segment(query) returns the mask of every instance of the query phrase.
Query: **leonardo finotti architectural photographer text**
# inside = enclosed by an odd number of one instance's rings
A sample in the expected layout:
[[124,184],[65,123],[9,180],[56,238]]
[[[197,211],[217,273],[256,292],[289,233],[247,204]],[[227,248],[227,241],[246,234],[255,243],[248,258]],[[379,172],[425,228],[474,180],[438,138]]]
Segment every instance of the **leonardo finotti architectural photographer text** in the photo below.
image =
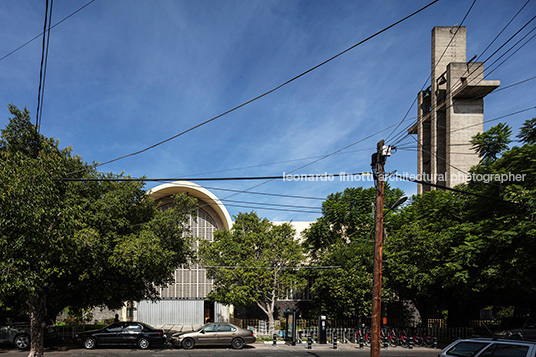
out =
[[[288,174],[283,171],[283,181],[306,182],[332,182],[336,180],[344,182],[374,181],[372,173],[349,174],[341,171],[339,174],[329,174],[326,172],[322,174]],[[459,181],[469,181],[489,183],[490,182],[497,182],[501,183],[508,182],[521,182],[525,180],[526,174],[503,173],[501,174],[470,174],[458,173],[450,175],[451,180]],[[443,182],[447,181],[447,174],[439,174],[435,175],[425,174],[414,174],[404,173],[397,176],[388,176],[390,181],[396,181],[413,180],[429,182]]]

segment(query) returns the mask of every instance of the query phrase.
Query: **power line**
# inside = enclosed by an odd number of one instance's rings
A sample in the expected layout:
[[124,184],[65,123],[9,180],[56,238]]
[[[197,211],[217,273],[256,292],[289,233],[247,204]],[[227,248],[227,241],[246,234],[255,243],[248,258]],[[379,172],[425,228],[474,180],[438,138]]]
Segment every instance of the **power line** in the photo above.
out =
[[341,266],[285,266],[270,267],[264,266],[215,266],[203,265],[199,265],[200,267],[205,268],[212,268],[235,269],[263,269],[267,270],[282,269],[288,269],[292,270],[303,269],[330,269],[341,268]]
[[287,174],[272,176],[255,176],[233,177],[221,177],[183,178],[140,178],[122,177],[112,178],[108,177],[104,178],[62,178],[61,181],[74,182],[152,182],[185,181],[232,181],[255,180],[277,180],[281,179],[287,181],[329,181],[333,178],[338,177],[344,177],[366,175],[373,175],[369,172],[353,173],[343,173],[335,173],[331,174],[327,173],[319,174]]
[[[534,20],[536,16],[531,19],[524,25],[513,35],[506,41],[493,53],[481,63],[472,70],[468,77],[482,66],[486,62],[491,58],[520,32]],[[491,42],[486,48],[483,53],[485,52],[498,37],[510,24],[517,16],[522,9],[526,6],[526,2],[517,13],[513,17],[503,28],[500,32]],[[400,137],[394,144],[395,145],[406,137],[403,133],[408,130],[412,126],[407,126],[397,135],[393,138],[393,142],[397,137],[404,135],[401,139]],[[412,103],[410,110],[416,102],[417,98],[415,98]],[[458,89],[461,85],[460,83],[458,86],[452,89],[452,91]],[[421,118],[417,120],[418,124],[424,118]],[[479,83],[485,79],[484,78],[479,81]],[[421,89],[421,92],[424,87],[424,85]],[[408,115],[409,109],[406,115]],[[431,77],[431,73],[430,75],[429,79]]]
[[[375,133],[369,135],[350,144],[345,146],[342,148],[330,153],[325,155],[320,158],[299,167],[292,170],[288,171],[288,174],[294,173],[296,171],[300,170],[313,164],[345,150],[359,143],[364,141],[385,131],[391,128],[397,124],[392,125],[387,127]],[[261,183],[250,187],[246,189],[231,195],[224,197],[229,198],[248,191],[255,188],[260,187],[274,180],[268,180]]]
[[[491,122],[506,118],[515,115],[523,113],[531,110],[536,109],[536,107],[532,106],[534,107],[530,107],[506,114],[494,118],[488,119],[483,121],[482,124]],[[462,130],[481,125],[480,123],[476,123],[463,127],[452,130],[448,133],[453,133]],[[450,146],[464,146],[473,145],[470,143],[457,143],[453,144],[450,144]],[[404,146],[397,145],[393,148],[399,149],[404,148]],[[439,128],[447,129],[445,128],[447,127],[438,125]],[[412,137],[409,133],[406,137]],[[444,142],[444,139],[440,144],[441,146]],[[425,140],[431,136],[429,134]]]
[[[468,175],[468,173],[464,171],[449,163],[446,159],[439,156],[435,153],[429,150],[425,150],[423,145],[415,138],[412,135],[411,138],[417,143],[418,147],[420,146],[423,151],[438,159],[443,160],[447,165],[464,174]],[[486,122],[496,121],[504,118],[522,113],[531,110],[536,109],[536,107],[530,107],[515,112],[506,114],[495,118],[484,121],[483,123]],[[478,123],[450,131],[450,135],[451,134],[457,131],[463,130],[471,127],[481,125]],[[486,183],[493,186],[499,186],[491,182]],[[444,145],[445,137],[444,139],[438,146]],[[425,171],[431,164],[430,162],[424,170]]]
[[[453,40],[469,14],[476,2],[476,0],[474,0],[467,11],[459,25],[457,26],[456,30],[439,59],[434,65],[434,70],[439,64]],[[396,128],[389,134],[385,140],[387,142],[393,133],[395,133],[399,126],[403,123],[415,104],[417,97],[412,102],[410,107],[403,118],[398,124]],[[420,91],[424,89],[426,85],[431,78],[432,74],[430,74],[425,81]]]
[[228,202],[234,203],[251,204],[263,205],[278,207],[298,208],[311,209],[321,209],[321,207],[315,206],[304,206],[296,205],[278,204],[262,202],[257,202],[245,201],[235,200],[223,199],[223,201]]
[[[250,191],[246,191],[234,189],[225,188],[217,187],[203,186],[204,188],[217,191],[244,193],[264,196],[286,198],[300,199],[311,200],[319,200],[323,201],[327,198],[317,197],[306,196],[294,195],[282,194],[262,192]],[[197,188],[197,185],[189,185],[184,183],[176,184],[170,181],[169,184],[173,185],[189,187],[193,188]],[[151,193],[152,196],[159,195],[156,193]],[[227,199],[224,198],[219,200],[221,201]],[[165,196],[160,196],[163,197]]]
[[277,86],[239,105],[220,114],[181,132],[138,151],[127,154],[105,162],[94,165],[96,167],[101,166],[118,161],[122,159],[140,154],[161,145],[185,134],[220,118],[241,108],[266,96],[274,92],[313,71],[337,58],[358,46],[370,40],[395,26],[419,13],[434,4],[440,0],[434,0],[425,6],[384,28],[378,31],[357,43],[316,65]]
[[[323,155],[314,156],[294,159],[285,160],[277,162],[267,163],[258,164],[245,166],[226,169],[205,172],[192,174],[187,176],[194,176],[225,172],[242,170],[245,169],[269,166],[287,163],[315,159],[323,157]],[[362,149],[352,150],[338,153],[334,155],[339,155],[373,150],[368,148],[366,149]],[[412,118],[415,119],[417,118]]]
[[[0,58],[0,62],[1,61],[13,54],[38,38],[44,34],[44,32],[42,32],[18,47]],[[55,24],[50,27],[49,30],[53,29],[54,28],[74,15],[92,3],[97,0],[92,0],[86,4],[78,9]]]
[[[270,207],[254,206],[244,205],[230,204],[226,204],[226,206],[236,207],[243,208],[251,209],[266,210],[277,211],[290,212],[305,213],[320,214],[322,213],[320,209],[314,211],[310,210],[290,209],[280,208]],[[205,203],[205,205],[207,204],[211,205],[216,203]]]
[[[49,7],[49,1],[46,0],[44,26],[42,46],[42,50],[40,68],[39,82],[38,93],[38,100],[36,114],[36,127],[38,132],[40,130],[41,122],[42,110],[44,95],[45,87],[46,71],[48,59],[48,54],[50,34],[50,27],[52,15],[53,0],[50,1],[50,8]],[[47,33],[47,25],[49,29]]]
[[508,27],[519,14],[526,6],[531,0],[527,0],[526,2],[510,20],[503,28],[488,45],[483,51],[477,58],[475,61],[477,63],[480,58],[492,45]]
[[[508,60],[532,40],[536,37],[536,35],[534,35],[531,37],[524,43],[518,48],[509,56],[503,61],[500,63],[494,68],[489,71],[488,76],[496,70],[501,66]],[[530,32],[514,45],[506,52],[502,55],[504,56],[507,53],[512,49],[527,36],[533,31],[536,30],[536,26]],[[497,62],[495,61],[490,67],[495,63]],[[503,56],[499,57],[502,58],[502,57]]]
[[522,206],[527,208],[536,209],[536,206],[528,205],[521,203],[514,202],[505,200],[501,198],[497,197],[489,196],[473,192],[463,190],[432,183],[425,181],[414,179],[409,177],[396,174],[392,174],[388,175],[404,180],[416,183],[434,187],[449,191],[455,192],[463,194],[492,200],[515,205]]

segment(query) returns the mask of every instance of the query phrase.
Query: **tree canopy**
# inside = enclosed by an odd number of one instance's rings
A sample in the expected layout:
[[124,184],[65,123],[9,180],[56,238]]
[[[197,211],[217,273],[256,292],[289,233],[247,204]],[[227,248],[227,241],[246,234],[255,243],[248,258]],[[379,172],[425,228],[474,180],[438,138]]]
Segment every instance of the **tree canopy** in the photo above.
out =
[[199,254],[200,262],[206,267],[208,277],[214,280],[213,291],[209,294],[209,298],[227,304],[232,304],[236,306],[246,306],[255,303],[267,315],[272,333],[274,328],[274,316],[275,304],[278,300],[298,291],[304,286],[305,281],[297,272],[297,267],[303,263],[304,255],[300,245],[295,236],[295,232],[291,225],[286,223],[280,225],[272,223],[265,218],[260,218],[255,212],[238,214],[230,231],[217,230],[214,234],[213,241],[204,240],[200,243]]
[[[318,265],[336,267],[331,269],[312,270],[311,275],[311,291],[312,301],[317,313],[325,314],[332,317],[359,317],[369,315],[371,308],[372,273],[374,240],[373,236],[374,222],[374,205],[376,191],[374,187],[366,189],[359,188],[348,188],[343,191],[329,195],[322,205],[323,215],[304,232],[304,245],[312,257],[312,263]],[[386,183],[385,192],[385,207],[391,207],[404,193],[398,189],[392,189]],[[385,288],[383,293],[386,297],[390,292]]]
[[15,298],[26,301],[31,319],[32,339],[31,355],[42,355],[43,322],[46,315],[53,317],[66,306],[87,307],[103,305],[113,308],[121,306],[124,301],[157,297],[157,287],[170,281],[174,269],[189,256],[188,242],[183,236],[187,229],[188,217],[194,213],[195,200],[185,197],[176,197],[176,207],[164,212],[158,211],[139,182],[65,182],[63,178],[116,178],[124,176],[100,173],[72,153],[70,148],[60,149],[58,141],[39,134],[31,123],[29,112],[10,105],[9,110],[13,116],[0,136],[0,250],[2,254],[0,261],[0,298],[5,304]]
[[[475,196],[449,192],[433,191],[414,198],[414,202],[400,213],[386,243],[386,272],[389,276],[391,288],[403,298],[416,300],[422,315],[447,310],[450,325],[466,325],[480,309],[491,306],[498,308],[513,307],[519,313],[534,311],[536,298],[536,265],[532,258],[536,253],[536,225],[534,221],[536,210],[536,147],[530,140],[531,130],[525,130],[519,135],[525,143],[522,147],[503,148],[489,151],[500,155],[492,155],[471,169],[471,180],[459,188],[480,195]],[[503,123],[478,136],[483,140],[481,148],[497,148],[497,142],[509,142],[509,131]],[[527,121],[524,127],[530,128],[534,121]]]

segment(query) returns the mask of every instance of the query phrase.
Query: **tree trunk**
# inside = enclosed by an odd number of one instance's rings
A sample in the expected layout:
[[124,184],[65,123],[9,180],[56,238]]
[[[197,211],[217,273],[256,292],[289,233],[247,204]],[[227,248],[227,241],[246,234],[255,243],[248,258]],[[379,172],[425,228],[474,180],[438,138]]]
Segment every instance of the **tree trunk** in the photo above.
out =
[[41,291],[29,297],[28,303],[30,312],[30,340],[31,338],[30,351],[28,357],[42,357],[44,354],[44,334],[46,310],[46,294]]
[[265,305],[262,303],[257,302],[257,304],[266,315],[267,315],[268,319],[268,323],[270,336],[272,336],[275,332],[275,324],[273,304],[271,303],[266,303]]

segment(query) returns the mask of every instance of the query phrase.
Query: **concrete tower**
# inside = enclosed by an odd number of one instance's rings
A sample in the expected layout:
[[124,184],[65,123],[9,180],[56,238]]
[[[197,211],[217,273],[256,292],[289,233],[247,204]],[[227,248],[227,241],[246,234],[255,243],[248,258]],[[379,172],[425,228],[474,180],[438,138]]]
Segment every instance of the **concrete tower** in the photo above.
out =
[[[471,148],[470,140],[476,134],[483,131],[483,98],[499,86],[501,81],[484,80],[484,63],[466,61],[466,27],[455,27],[433,27],[432,34],[431,86],[418,94],[418,121],[409,129],[408,133],[418,135],[418,170],[421,180],[436,184],[452,187],[467,180],[467,173],[471,167],[479,162],[479,158]],[[419,184],[418,194],[431,190],[430,186]]]

